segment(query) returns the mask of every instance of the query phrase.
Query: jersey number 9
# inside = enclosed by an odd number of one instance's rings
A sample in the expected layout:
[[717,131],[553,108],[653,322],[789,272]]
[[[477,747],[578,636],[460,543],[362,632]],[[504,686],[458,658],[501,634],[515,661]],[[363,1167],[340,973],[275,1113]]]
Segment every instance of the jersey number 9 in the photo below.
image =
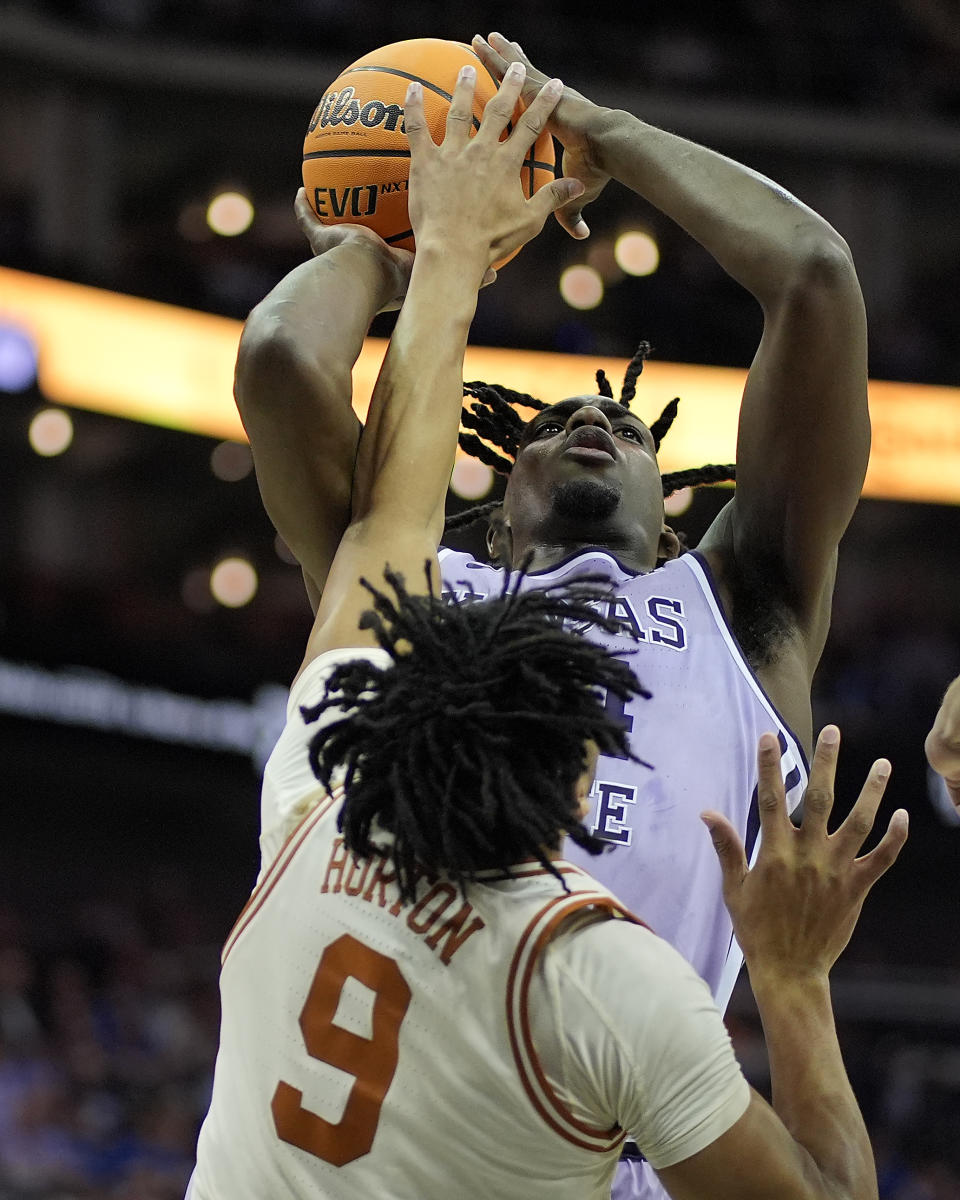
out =
[[[345,933],[326,948],[319,962],[299,1019],[305,1047],[310,1056],[356,1077],[339,1123],[332,1123],[303,1107],[303,1092],[283,1081],[277,1085],[271,1106],[277,1137],[339,1168],[367,1154],[372,1147],[382,1104],[397,1068],[400,1027],[410,1002],[411,991],[396,962]],[[347,977],[352,977],[374,992],[371,1038],[362,1037],[333,1023]]]

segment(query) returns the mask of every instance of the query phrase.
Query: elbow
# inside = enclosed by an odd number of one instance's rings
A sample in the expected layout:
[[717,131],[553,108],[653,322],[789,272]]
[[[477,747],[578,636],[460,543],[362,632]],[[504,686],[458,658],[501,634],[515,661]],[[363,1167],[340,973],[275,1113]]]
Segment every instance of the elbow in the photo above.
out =
[[234,396],[242,417],[255,410],[321,405],[326,397],[349,397],[351,393],[351,375],[349,371],[338,370],[335,362],[327,363],[311,349],[306,349],[301,341],[267,305],[262,304],[253,310],[244,326],[239,342],[234,381]]
[[815,231],[798,237],[795,245],[794,266],[790,281],[793,287],[808,292],[831,292],[860,295],[860,288],[851,251],[846,241],[829,226],[825,225]]
[[851,253],[845,241],[827,225],[810,232],[798,234],[791,248],[790,262],[771,280],[768,295],[759,298],[768,317],[777,316],[835,333],[841,331],[846,339],[858,330],[865,336],[865,309],[862,293]]

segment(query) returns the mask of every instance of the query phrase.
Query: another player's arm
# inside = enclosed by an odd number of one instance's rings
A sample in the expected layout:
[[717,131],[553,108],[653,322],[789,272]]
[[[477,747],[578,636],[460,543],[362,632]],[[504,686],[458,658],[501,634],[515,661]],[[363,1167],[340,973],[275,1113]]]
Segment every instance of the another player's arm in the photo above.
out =
[[507,140],[498,140],[510,121],[524,79],[521,68],[486,106],[478,134],[470,139],[475,72],[461,75],[451,105],[443,144],[435,146],[424,121],[420,85],[413,85],[405,100],[405,127],[411,147],[410,214],[418,247],[407,292],[375,389],[360,442],[353,479],[350,520],[337,548],[307,649],[305,663],[328,649],[376,644],[371,630],[358,631],[358,617],[370,607],[370,595],[358,582],[362,576],[379,583],[386,565],[403,574],[411,591],[427,590],[424,566],[429,562],[434,583],[439,578],[436,551],[442,529],[446,491],[455,455],[461,407],[463,357],[479,289],[489,266],[537,234],[549,214],[580,189],[574,180],[557,180],[527,201],[519,182],[523,156],[543,127],[561,92],[558,86],[542,87]]
[[361,425],[351,406],[352,385],[351,372],[375,313],[398,305],[406,290],[413,257],[409,252],[391,249],[372,232],[355,226],[323,226],[313,213],[302,188],[296,199],[297,219],[316,257],[295,268],[251,312],[242,332],[235,374],[235,399],[252,448],[262,498],[269,516],[301,564],[314,610],[339,541],[349,521],[351,488]]
[[928,761],[933,770],[942,776],[953,803],[960,809],[960,676],[949,685],[931,729],[925,740],[925,750]]
[[[837,545],[857,503],[868,461],[870,436],[867,403],[866,325],[862,296],[847,244],[826,221],[771,180],[722,155],[647,124],[627,112],[597,106],[568,87],[549,125],[564,146],[564,170],[586,182],[585,195],[557,214],[574,237],[588,234],[580,210],[613,176],[649,201],[698,240],[723,268],[758,300],[764,315],[763,336],[748,377],[741,413],[737,455],[737,497],[700,544],[718,566],[721,582],[762,555],[769,580],[791,610],[804,637],[812,675],[826,632]],[[475,39],[474,48],[496,74],[510,61],[527,61],[517,45],[491,33],[489,44]],[[528,87],[542,77],[528,64]]]
[[754,1093],[745,1115],[706,1149],[659,1173],[673,1200],[767,1200],[876,1200],[876,1172],[868,1134],[846,1074],[836,1035],[828,981],[829,970],[849,940],[868,891],[895,860],[907,837],[907,814],[895,812],[882,839],[870,853],[856,858],[873,825],[890,769],[885,759],[874,764],[855,806],[833,835],[828,835],[839,735],[835,729],[822,733],[811,769],[801,828],[794,828],[786,812],[778,742],[771,733],[761,739],[758,761],[762,838],[756,865],[749,870],[740,838],[726,818],[716,813],[705,814],[723,870],[725,898],[745,957],[770,1056],[773,1108]]

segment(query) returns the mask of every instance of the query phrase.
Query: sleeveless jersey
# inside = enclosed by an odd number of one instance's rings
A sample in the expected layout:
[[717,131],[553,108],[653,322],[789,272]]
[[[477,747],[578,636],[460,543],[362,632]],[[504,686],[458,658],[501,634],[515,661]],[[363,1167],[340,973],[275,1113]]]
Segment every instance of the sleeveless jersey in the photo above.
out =
[[[584,631],[601,644],[621,650],[652,698],[636,698],[618,714],[628,727],[632,752],[650,766],[601,756],[591,796],[593,808],[586,822],[592,832],[610,844],[610,851],[594,858],[569,842],[564,855],[589,871],[681,953],[708,984],[721,1010],[725,1008],[743,961],[722,896],[720,867],[699,813],[710,807],[726,814],[743,839],[751,864],[757,849],[758,827],[756,752],[760,733],[773,730],[779,737],[788,809],[796,808],[807,782],[807,762],[800,744],[770,702],[727,623],[706,560],[693,552],[648,573],[630,573],[608,551],[590,548],[545,571],[531,572],[523,582],[524,589],[568,582],[585,573],[602,576],[613,588],[604,613],[622,623],[622,637],[594,629]],[[482,599],[502,592],[504,572],[442,547],[440,560],[445,596]]]
[[[728,1128],[746,1108],[748,1093],[708,991],[673,950],[633,918],[602,886],[569,861],[556,864],[569,889],[537,863],[517,866],[515,879],[492,871],[462,892],[444,878],[421,878],[414,903],[401,903],[386,854],[359,860],[346,852],[336,826],[342,791],[324,794],[310,774],[305,745],[315,726],[305,726],[296,704],[318,699],[331,663],[365,654],[384,662],[380,651],[335,651],[312,662],[292,689],[288,722],[264,774],[261,877],[223,949],[221,1034],[211,1106],[201,1132],[189,1200],[262,1200],[265,1196],[346,1200],[374,1196],[390,1200],[487,1200],[606,1200],[625,1131],[610,1113],[626,1112],[635,1135],[663,1165],[696,1152]],[[632,956],[634,973],[609,989],[632,996],[613,1038],[595,1008],[607,974],[614,980]],[[571,1069],[556,1086],[537,1054],[541,1044],[556,1045]],[[564,979],[544,994],[543,961],[559,954]],[[687,1022],[666,1038],[677,1050],[666,1056],[662,1033],[681,1009]],[[622,1045],[637,1047],[637,1064],[621,1076]],[[596,930],[609,935],[606,947],[584,957]],[[578,1028],[567,1030],[562,1019],[566,994]],[[666,1097],[656,1113],[650,1091]],[[610,950],[623,943],[638,955]]]

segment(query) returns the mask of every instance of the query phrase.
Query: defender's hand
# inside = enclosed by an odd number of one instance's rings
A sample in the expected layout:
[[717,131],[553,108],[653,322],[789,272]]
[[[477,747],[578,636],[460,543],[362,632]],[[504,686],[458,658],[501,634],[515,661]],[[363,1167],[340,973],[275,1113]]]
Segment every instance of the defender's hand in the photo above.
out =
[[931,729],[925,741],[925,752],[930,766],[943,777],[949,794],[955,806],[960,810],[960,676],[949,686]]
[[827,834],[827,823],[833,804],[834,777],[839,746],[839,730],[829,725],[821,733],[812,764],[801,826],[796,829],[787,814],[778,740],[772,733],[761,736],[758,753],[761,844],[754,867],[749,870],[743,844],[730,822],[718,812],[706,812],[702,818],[709,829],[722,868],[724,897],[752,977],[787,980],[826,974],[848,942],[868,891],[896,859],[907,837],[908,815],[902,808],[893,814],[883,838],[873,850],[860,858],[856,856],[870,832],[889,777],[890,763],[882,758],[873,765],[857,801],[835,833]]
[[[578,199],[565,205],[555,213],[557,220],[570,235],[578,239],[588,238],[590,230],[582,216],[582,209],[599,195],[611,177],[597,166],[591,141],[598,121],[606,111],[571,88],[565,86],[560,100],[547,122],[547,130],[559,140],[563,147],[562,167],[564,175],[579,179],[584,186],[584,192]],[[498,80],[502,80],[511,63],[520,62],[526,69],[526,81],[520,97],[528,105],[548,78],[532,65],[517,43],[509,41],[499,33],[491,33],[488,41],[475,34],[471,47]]]
[[435,145],[423,116],[422,85],[412,82],[405,97],[405,128],[411,150],[409,212],[418,247],[430,245],[468,260],[482,261],[481,275],[493,262],[505,259],[540,231],[548,215],[583,191],[576,179],[557,179],[526,199],[521,184],[521,167],[526,153],[542,131],[563,90],[559,81],[549,81],[537,93],[509,135],[505,136],[524,83],[524,69],[521,64],[508,71],[499,92],[486,104],[477,135],[471,136],[476,69],[471,66],[461,69],[448,112],[443,142]]

